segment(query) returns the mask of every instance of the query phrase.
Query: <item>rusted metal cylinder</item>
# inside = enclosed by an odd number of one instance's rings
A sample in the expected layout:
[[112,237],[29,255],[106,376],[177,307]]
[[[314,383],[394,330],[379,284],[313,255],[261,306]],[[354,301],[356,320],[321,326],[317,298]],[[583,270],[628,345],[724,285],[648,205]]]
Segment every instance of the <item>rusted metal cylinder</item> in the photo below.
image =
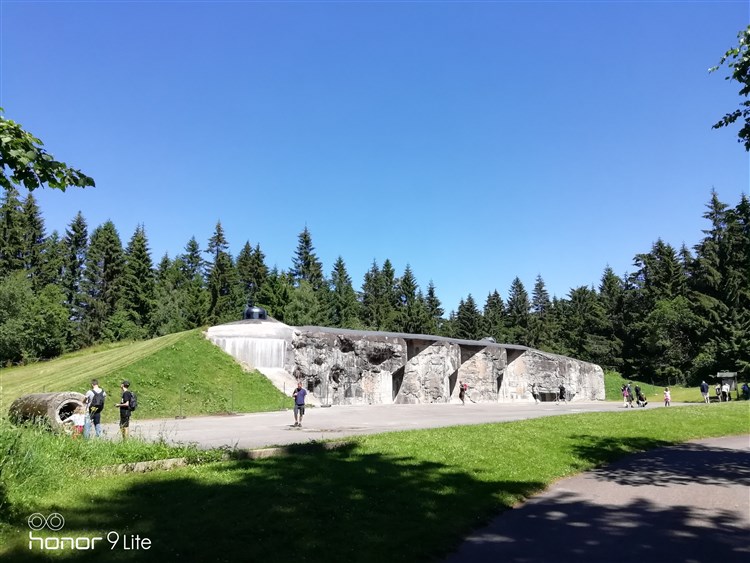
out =
[[9,415],[11,420],[17,423],[21,423],[28,420],[39,419],[48,423],[52,429],[60,429],[66,419],[70,417],[79,406],[83,407],[85,398],[83,394],[75,392],[55,392],[53,393],[38,393],[21,396],[12,403],[9,409]]

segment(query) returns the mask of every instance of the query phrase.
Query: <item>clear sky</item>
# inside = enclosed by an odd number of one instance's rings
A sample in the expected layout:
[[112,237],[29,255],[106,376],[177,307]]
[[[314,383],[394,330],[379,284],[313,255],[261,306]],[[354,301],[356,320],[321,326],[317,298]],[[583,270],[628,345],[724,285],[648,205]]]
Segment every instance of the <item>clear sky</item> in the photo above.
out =
[[391,259],[399,276],[408,262],[424,290],[431,278],[447,313],[471,292],[480,306],[494,288],[506,299],[512,279],[518,275],[530,293],[539,274],[552,294],[563,298],[573,286],[598,284],[607,263],[620,275],[631,270],[634,254],[648,251],[658,237],[676,246],[696,244],[706,223],[702,216],[712,188],[732,207],[750,187],[750,161],[733,130],[711,130],[712,123],[739,105],[738,86],[722,79],[727,72],[708,73],[750,20],[750,3],[744,1],[436,2],[42,2],[1,0],[0,103],[6,114],[42,139],[55,156],[95,177],[97,188],[36,191],[48,229],[63,232],[79,209],[92,229],[111,218],[125,245],[138,224],[144,224],[155,264],[165,252],[174,258],[194,235],[203,249],[220,219],[235,257],[246,241],[260,244],[269,265],[289,269],[299,233],[307,226],[327,275],[340,254],[358,290],[371,263]]

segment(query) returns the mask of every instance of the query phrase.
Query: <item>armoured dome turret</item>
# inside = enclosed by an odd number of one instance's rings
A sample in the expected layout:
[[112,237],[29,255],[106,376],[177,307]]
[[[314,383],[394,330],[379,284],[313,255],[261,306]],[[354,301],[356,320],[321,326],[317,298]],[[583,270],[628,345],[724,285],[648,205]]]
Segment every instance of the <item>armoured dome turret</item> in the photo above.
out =
[[267,313],[265,309],[261,307],[256,306],[251,303],[249,303],[244,312],[243,317],[244,320],[267,320]]

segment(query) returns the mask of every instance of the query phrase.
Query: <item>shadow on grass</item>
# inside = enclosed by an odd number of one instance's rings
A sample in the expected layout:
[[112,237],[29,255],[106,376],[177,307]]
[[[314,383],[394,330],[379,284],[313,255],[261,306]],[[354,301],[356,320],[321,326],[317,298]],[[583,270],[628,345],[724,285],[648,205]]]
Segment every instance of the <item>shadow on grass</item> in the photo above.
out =
[[[487,527],[476,533],[454,553],[447,558],[446,562],[493,561],[539,563],[554,561],[558,563],[684,561],[701,563],[749,561],[750,500],[747,494],[750,466],[747,452],[690,444],[683,445],[634,456],[593,472],[594,483],[577,484],[572,490],[558,487],[514,510],[503,513]],[[656,493],[643,485],[676,485],[677,489]],[[696,485],[689,490],[680,486],[689,484]]]
[[[112,491],[98,493],[81,484],[82,501],[67,507],[45,507],[46,512],[59,511],[65,519],[65,536],[105,536],[110,529],[126,536],[137,534],[150,539],[152,546],[148,551],[124,551],[120,542],[113,551],[106,541],[93,552],[75,552],[73,561],[293,561],[358,562],[425,561],[446,552],[460,543],[463,534],[488,520],[497,510],[541,489],[542,483],[518,481],[486,482],[442,463],[419,461],[412,458],[363,453],[353,444],[331,451],[308,446],[305,454],[251,461],[233,461],[172,472],[128,477]],[[29,549],[26,515],[18,522],[19,538],[6,554],[9,561],[35,561],[45,559],[39,548]]]

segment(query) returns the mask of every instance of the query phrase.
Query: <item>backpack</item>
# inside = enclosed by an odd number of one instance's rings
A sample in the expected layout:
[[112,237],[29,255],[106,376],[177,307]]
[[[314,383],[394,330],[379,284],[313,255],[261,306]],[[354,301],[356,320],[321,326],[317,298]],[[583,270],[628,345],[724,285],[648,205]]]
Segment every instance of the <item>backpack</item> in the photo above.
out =
[[93,397],[89,405],[90,410],[95,408],[97,412],[103,411],[105,398],[104,395],[104,390],[99,392],[93,392]]
[[135,393],[131,391],[131,398],[129,402],[129,410],[132,411],[136,410],[137,406],[138,406],[137,397]]

